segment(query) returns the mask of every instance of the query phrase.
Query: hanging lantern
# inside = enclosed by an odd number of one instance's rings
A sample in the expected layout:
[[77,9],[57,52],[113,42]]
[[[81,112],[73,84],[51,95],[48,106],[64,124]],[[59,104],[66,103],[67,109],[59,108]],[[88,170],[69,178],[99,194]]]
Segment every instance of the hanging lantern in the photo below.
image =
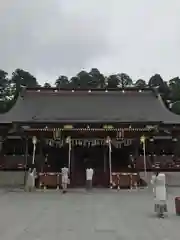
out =
[[71,139],[69,135],[66,139],[66,143],[70,143]]
[[32,141],[33,145],[36,145],[37,141],[37,140],[36,136],[33,136]]
[[145,136],[143,135],[142,137],[141,135],[140,142],[144,144],[146,140]]
[[73,129],[73,125],[64,125],[64,127],[62,127],[66,130],[70,130]]
[[109,136],[106,138],[106,144],[110,144],[111,142],[111,140]]

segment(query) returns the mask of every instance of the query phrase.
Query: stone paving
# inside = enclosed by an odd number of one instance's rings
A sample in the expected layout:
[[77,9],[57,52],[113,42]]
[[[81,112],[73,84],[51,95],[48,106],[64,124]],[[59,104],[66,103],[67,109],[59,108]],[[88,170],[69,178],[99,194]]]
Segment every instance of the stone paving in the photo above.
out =
[[52,191],[28,193],[20,191],[9,191],[0,190],[0,240],[55,240],[59,239],[68,240],[115,240],[180,240],[180,217],[175,215],[174,206],[174,196],[180,195],[180,189],[168,189],[169,195],[168,199],[169,211],[168,217],[164,219],[157,219],[153,213],[153,197],[150,189],[128,191],[123,189],[118,192],[111,190],[94,190],[90,193],[86,193],[85,190],[72,190],[64,196],[60,192]]

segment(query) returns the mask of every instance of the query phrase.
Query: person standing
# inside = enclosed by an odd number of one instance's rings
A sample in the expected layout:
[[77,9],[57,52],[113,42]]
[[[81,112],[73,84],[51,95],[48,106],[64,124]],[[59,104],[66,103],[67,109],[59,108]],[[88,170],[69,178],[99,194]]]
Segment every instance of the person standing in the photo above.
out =
[[154,173],[152,176],[151,180],[152,188],[152,190],[155,198],[155,180],[158,174],[159,173]]
[[26,190],[30,192],[34,190],[35,189],[35,185],[36,173],[36,168],[35,167],[33,168],[29,168],[27,178],[26,186]]
[[155,212],[159,218],[164,218],[164,213],[167,212],[167,198],[166,185],[166,181],[165,174],[163,173],[157,173],[155,177],[152,178],[151,183],[152,183],[154,187],[155,203]]
[[69,179],[68,176],[69,171],[67,167],[65,166],[61,169],[62,179],[62,185],[63,193],[66,193],[67,191],[67,187]]
[[86,186],[87,190],[93,189],[92,188],[92,182],[94,171],[92,168],[87,168],[86,171]]

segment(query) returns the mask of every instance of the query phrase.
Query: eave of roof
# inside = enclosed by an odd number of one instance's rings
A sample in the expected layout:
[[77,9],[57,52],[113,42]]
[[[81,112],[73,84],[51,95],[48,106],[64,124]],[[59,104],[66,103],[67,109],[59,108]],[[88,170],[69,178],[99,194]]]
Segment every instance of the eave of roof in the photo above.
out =
[[111,89],[112,90],[102,89],[87,90],[83,89],[74,90],[51,88],[29,88],[22,91],[14,107],[7,113],[0,116],[0,123],[25,122],[44,122],[48,123],[67,122],[105,122],[130,123],[134,122],[138,123],[153,123],[180,124],[180,117],[172,113],[165,107],[156,91],[153,91],[148,88],[143,89],[135,88]]

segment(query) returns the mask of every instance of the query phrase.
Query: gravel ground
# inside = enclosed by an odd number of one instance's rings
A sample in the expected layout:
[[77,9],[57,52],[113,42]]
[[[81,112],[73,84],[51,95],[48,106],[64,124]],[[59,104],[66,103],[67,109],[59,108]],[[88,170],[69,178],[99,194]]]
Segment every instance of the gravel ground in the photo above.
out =
[[174,204],[174,197],[180,195],[180,188],[170,188],[168,191],[168,205],[169,211],[168,216],[164,219],[157,219],[153,212],[153,198],[151,189],[135,190],[130,191],[124,190],[119,191],[96,189],[89,193],[80,189],[72,190],[64,196],[60,192],[48,190],[44,192],[39,191],[32,193],[26,193],[22,191],[12,191],[0,190],[0,240],[55,240],[59,239],[68,240],[102,240],[150,240],[180,240],[180,217],[175,215]]

